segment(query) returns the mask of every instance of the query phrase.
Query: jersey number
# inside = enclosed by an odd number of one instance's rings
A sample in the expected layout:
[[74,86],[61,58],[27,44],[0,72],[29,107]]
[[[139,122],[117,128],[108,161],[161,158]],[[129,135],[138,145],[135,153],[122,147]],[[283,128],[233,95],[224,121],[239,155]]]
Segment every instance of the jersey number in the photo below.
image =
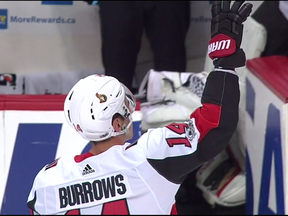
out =
[[[129,215],[129,209],[127,204],[127,200],[125,199],[120,199],[122,200],[111,201],[113,202],[104,203],[103,206],[102,210],[101,215]],[[80,215],[80,210],[78,209],[73,210],[67,211],[65,215]]]
[[[173,147],[175,145],[185,145],[187,147],[191,147],[191,144],[187,138],[179,137],[175,137],[173,138],[166,138],[166,141],[169,146],[169,147]],[[183,124],[173,123],[168,125],[165,127],[177,134],[181,135],[185,134],[185,130],[188,126],[187,124]]]
[[102,215],[129,215],[129,209],[127,204],[127,200],[125,199],[121,199],[123,200],[118,200],[103,204]]

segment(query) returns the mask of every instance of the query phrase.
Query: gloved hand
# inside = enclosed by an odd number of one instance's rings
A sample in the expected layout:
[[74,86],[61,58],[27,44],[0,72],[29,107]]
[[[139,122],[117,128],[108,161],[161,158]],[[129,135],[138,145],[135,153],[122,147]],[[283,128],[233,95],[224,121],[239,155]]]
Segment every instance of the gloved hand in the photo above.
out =
[[242,40],[243,28],[243,24],[249,16],[252,10],[253,5],[249,3],[242,4],[246,1],[235,1],[230,9],[230,5],[231,1],[223,1],[213,1],[213,3],[211,11],[212,15],[211,26],[211,39],[209,43],[208,50],[209,57],[213,60],[214,67],[217,67],[229,69],[233,69],[239,67],[245,66],[246,61],[246,57],[244,51],[240,47]]

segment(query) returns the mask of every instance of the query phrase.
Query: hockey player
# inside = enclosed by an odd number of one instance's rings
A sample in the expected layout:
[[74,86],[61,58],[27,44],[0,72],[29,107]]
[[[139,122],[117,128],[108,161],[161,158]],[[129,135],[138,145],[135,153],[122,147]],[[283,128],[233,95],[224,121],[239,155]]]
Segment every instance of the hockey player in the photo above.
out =
[[67,95],[64,106],[64,112],[67,122],[85,139],[93,142],[90,152],[80,155],[64,155],[44,167],[37,175],[28,198],[27,204],[33,214],[71,214],[170,214],[172,207],[175,202],[175,195],[180,185],[187,175],[205,162],[219,154],[225,148],[235,129],[238,121],[239,87],[237,74],[234,69],[245,65],[246,60],[244,51],[240,48],[243,29],[242,24],[251,13],[252,5],[243,1],[235,1],[230,10],[230,1],[215,1],[212,7],[211,38],[209,46],[209,55],[213,60],[215,68],[209,75],[207,79],[201,102],[202,106],[195,110],[187,121],[182,123],[173,123],[161,128],[150,129],[134,143],[126,143],[133,135],[132,120],[131,116],[135,108],[135,98],[128,89],[116,79],[110,76],[96,75],[89,76],[76,83]]

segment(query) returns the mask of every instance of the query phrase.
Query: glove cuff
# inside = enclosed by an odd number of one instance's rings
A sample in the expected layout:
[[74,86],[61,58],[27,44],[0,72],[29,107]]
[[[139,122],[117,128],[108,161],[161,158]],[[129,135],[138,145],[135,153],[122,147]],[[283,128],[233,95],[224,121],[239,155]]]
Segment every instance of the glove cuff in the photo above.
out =
[[223,33],[219,34],[215,35],[217,36],[212,37],[209,43],[208,50],[208,54],[211,59],[220,58],[232,55],[237,50],[236,41],[231,37],[225,34],[221,34]]
[[245,66],[246,62],[246,56],[243,50],[244,49],[237,49],[233,54],[225,57],[219,58],[215,58],[213,59],[213,63],[215,67],[230,68],[232,69]]

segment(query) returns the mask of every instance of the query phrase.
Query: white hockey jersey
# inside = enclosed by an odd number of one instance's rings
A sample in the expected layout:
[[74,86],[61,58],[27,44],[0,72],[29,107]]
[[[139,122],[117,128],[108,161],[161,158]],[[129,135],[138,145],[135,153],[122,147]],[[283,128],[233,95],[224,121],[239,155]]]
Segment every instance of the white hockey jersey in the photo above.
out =
[[174,123],[162,128],[150,129],[133,144],[117,145],[98,155],[86,154],[76,156],[70,155],[64,155],[44,167],[37,175],[28,198],[27,204],[34,214],[56,214],[61,215],[68,214],[72,215],[91,214],[120,214],[124,215],[133,214],[170,214],[172,207],[175,202],[175,195],[180,185],[188,174],[205,162],[215,156],[225,148],[235,129],[238,121],[238,114],[239,92],[238,77],[233,74],[217,71],[209,74],[202,98],[202,106],[192,113],[189,121],[182,123]]

